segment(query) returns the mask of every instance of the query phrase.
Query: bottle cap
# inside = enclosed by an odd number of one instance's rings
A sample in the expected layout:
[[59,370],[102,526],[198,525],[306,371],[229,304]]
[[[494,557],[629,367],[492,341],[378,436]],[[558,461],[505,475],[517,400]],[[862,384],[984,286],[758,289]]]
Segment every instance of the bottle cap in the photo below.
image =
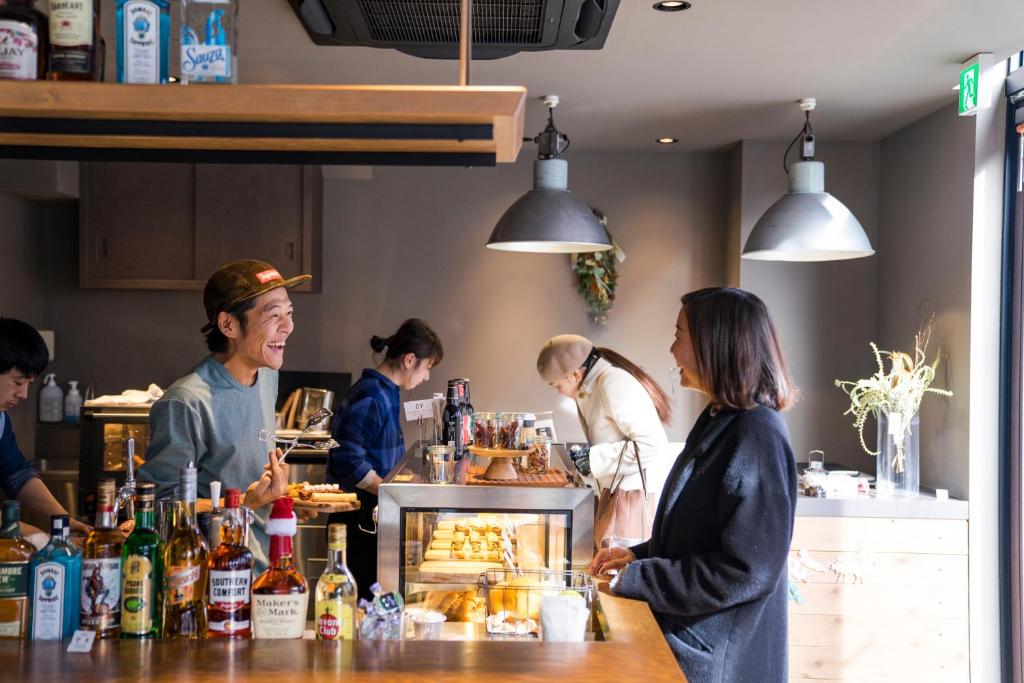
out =
[[98,483],[97,504],[97,509],[102,512],[113,512],[113,508],[116,495],[115,481],[112,479],[103,479]]
[[66,531],[69,530],[69,515],[60,514],[62,515],[51,515],[50,520],[51,524],[50,525],[51,536],[56,537],[62,537],[66,536]]
[[240,507],[242,497],[240,489],[236,488],[230,488],[226,490],[225,499],[225,507],[229,509],[236,509]]
[[328,526],[328,546],[345,545],[347,538],[347,527],[345,524],[337,523],[333,523]]
[[197,477],[197,471],[191,461],[180,470],[180,488],[179,492],[181,501],[192,502],[196,501]]
[[9,524],[20,521],[20,506],[18,500],[8,500],[4,502],[2,512],[3,520],[4,524]]

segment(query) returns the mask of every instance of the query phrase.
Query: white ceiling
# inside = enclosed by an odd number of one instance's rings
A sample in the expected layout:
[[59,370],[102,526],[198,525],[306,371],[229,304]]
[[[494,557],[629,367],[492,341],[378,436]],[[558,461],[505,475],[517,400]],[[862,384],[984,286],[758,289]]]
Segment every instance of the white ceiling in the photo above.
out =
[[[571,138],[575,149],[655,149],[654,138],[665,135],[681,139],[674,149],[714,149],[740,139],[788,139],[800,130],[802,116],[793,101],[806,96],[818,97],[820,107],[812,119],[820,139],[877,140],[954,100],[959,63],[980,51],[991,51],[1000,59],[1024,47],[1024,4],[1018,0],[722,0],[693,0],[692,10],[671,14],[653,11],[652,0],[622,0],[604,49],[523,53],[500,60],[473,62],[473,84],[524,84],[533,98],[554,92],[563,98],[555,120]],[[285,0],[241,2],[239,71],[243,82],[435,84],[458,82],[458,62],[417,59],[394,51],[367,48],[314,46]],[[543,125],[544,109],[532,98],[527,113],[527,133],[533,136]]]

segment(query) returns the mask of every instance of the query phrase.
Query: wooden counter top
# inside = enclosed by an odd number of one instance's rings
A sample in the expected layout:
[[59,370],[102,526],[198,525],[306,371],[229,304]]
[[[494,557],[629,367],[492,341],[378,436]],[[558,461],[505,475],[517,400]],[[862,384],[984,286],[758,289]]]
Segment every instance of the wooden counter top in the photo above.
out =
[[630,681],[686,683],[646,604],[601,593],[600,600],[610,628],[608,642],[550,643],[532,641],[367,641],[338,643],[298,640],[268,641],[99,641],[91,654],[66,654],[67,643],[0,641],[0,659],[7,665],[6,675],[14,674],[22,680],[127,681],[143,677],[151,681],[190,680],[217,683],[229,680],[280,682],[301,677],[301,681],[369,680],[402,681],[410,680],[494,682],[527,681],[540,683],[583,681],[590,683]]

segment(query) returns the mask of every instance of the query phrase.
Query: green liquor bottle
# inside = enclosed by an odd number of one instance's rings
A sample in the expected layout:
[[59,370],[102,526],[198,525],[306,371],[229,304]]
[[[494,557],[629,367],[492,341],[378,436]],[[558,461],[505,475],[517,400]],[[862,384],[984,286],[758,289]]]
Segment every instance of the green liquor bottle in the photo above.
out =
[[155,638],[159,636],[161,611],[158,602],[162,578],[163,541],[155,530],[154,503],[154,484],[142,482],[137,489],[134,529],[125,542],[122,550],[121,639]]

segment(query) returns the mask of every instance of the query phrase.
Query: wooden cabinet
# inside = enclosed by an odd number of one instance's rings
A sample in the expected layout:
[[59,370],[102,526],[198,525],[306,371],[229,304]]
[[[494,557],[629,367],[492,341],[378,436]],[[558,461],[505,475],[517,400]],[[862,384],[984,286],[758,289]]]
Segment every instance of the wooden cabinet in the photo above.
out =
[[302,273],[314,274],[313,282],[296,288],[300,291],[319,291],[322,183],[320,167],[287,165],[243,165],[134,163],[118,162],[81,164],[80,235],[80,286],[86,288],[155,289],[202,289],[209,275],[226,262],[246,258],[266,260],[287,277]]

